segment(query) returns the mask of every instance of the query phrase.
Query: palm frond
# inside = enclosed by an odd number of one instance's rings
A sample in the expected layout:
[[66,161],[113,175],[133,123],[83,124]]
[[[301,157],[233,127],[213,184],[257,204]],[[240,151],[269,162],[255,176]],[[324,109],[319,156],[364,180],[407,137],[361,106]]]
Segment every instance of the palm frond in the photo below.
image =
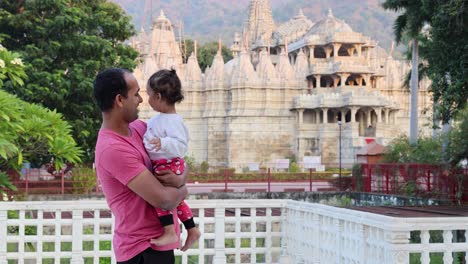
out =
[[407,23],[408,19],[406,14],[401,14],[403,15],[398,16],[393,26],[394,31],[395,35],[396,44],[398,44],[401,42],[404,35],[404,33],[407,27]]

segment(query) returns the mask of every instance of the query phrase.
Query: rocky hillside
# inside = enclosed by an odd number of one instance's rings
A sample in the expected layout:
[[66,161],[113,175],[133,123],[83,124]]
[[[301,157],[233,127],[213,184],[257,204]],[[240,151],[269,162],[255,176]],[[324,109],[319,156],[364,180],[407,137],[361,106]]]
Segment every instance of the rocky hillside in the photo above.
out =
[[[211,41],[221,38],[230,45],[234,32],[240,32],[244,21],[247,17],[247,13],[250,0],[151,0],[130,0],[110,0],[120,4],[132,17],[138,30],[142,25],[147,29],[152,18],[158,15],[162,8],[174,24],[182,22],[185,37],[196,39],[202,42]],[[377,40],[382,47],[389,51],[393,37],[392,27],[396,14],[382,9],[380,4],[383,0],[271,0],[273,14],[276,25],[288,20],[297,14],[299,9],[303,9],[305,15],[314,22],[327,15],[327,10],[331,8],[335,17],[346,21],[353,29]]]

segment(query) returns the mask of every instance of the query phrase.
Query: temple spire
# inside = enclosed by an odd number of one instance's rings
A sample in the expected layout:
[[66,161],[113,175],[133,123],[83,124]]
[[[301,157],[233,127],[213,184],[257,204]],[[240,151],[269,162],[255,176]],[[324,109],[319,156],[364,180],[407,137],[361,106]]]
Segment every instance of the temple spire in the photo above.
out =
[[275,29],[275,25],[272,14],[271,5],[269,0],[251,0],[249,8],[249,16],[246,22],[244,29],[244,34],[247,34],[248,38],[249,44],[254,44],[259,39],[263,40],[266,44],[267,39],[271,38],[272,33]]

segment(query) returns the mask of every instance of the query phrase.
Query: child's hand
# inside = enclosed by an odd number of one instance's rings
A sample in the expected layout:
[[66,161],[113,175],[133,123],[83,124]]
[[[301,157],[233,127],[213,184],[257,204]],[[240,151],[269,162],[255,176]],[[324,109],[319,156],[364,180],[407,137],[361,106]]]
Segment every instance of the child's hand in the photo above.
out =
[[161,142],[160,138],[156,137],[154,138],[153,138],[150,140],[149,141],[150,144],[154,145],[154,149],[157,151],[161,149]]

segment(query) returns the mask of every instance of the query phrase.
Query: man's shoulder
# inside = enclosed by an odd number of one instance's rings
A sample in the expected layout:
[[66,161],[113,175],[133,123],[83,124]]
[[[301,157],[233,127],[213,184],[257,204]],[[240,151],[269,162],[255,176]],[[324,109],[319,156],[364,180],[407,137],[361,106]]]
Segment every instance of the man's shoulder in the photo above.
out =
[[130,122],[130,127],[131,127],[139,131],[139,132],[143,132],[144,134],[144,130],[145,132],[147,126],[146,122],[143,121],[138,119],[139,120],[136,120],[131,123]]

